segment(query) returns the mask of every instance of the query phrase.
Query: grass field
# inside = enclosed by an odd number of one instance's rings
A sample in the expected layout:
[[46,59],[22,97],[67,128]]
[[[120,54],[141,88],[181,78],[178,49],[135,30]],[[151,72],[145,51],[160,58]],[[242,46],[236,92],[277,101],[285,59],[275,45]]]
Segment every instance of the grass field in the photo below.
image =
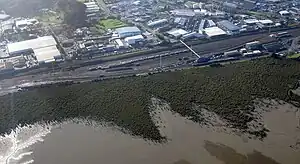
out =
[[204,108],[219,115],[220,117],[228,122],[230,126],[255,135],[265,137],[266,131],[249,131],[247,123],[256,118],[252,113],[254,109],[254,100],[261,98],[281,99],[288,102],[293,101],[300,101],[299,97],[292,95],[289,91],[296,86],[296,84],[300,78],[300,66],[299,62],[292,60],[284,60],[269,58],[265,58],[239,63],[229,64],[219,68],[205,67],[172,72],[161,73],[145,77],[132,77],[71,85],[67,86],[60,86],[56,85],[38,88],[3,96],[0,97],[0,135],[19,125],[30,124],[40,121],[63,121],[67,119],[80,117],[92,119],[96,121],[109,121],[129,131],[131,134],[154,140],[161,140],[162,138],[157,128],[151,119],[149,113],[150,98],[155,97],[167,101],[170,105],[173,111],[187,117],[195,122],[203,122],[201,111],[192,107],[199,105]]
[[287,57],[287,58],[292,59],[296,59],[300,57],[300,53],[298,53],[288,56]]
[[109,29],[113,29],[123,27],[127,25],[123,22],[117,19],[105,19],[98,22],[100,23],[96,25],[98,26],[96,27],[100,28],[104,28],[105,30]]

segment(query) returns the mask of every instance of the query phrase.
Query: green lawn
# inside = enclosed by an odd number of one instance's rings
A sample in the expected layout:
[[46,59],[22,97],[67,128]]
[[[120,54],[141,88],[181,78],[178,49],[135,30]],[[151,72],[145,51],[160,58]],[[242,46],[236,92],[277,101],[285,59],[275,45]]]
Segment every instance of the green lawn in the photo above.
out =
[[290,59],[295,59],[300,57],[300,53],[298,53],[288,56],[286,57]]
[[96,28],[101,28],[101,27],[106,30],[109,29],[113,29],[126,26],[126,23],[123,22],[117,19],[106,19],[99,21],[99,24],[95,25],[98,27]]

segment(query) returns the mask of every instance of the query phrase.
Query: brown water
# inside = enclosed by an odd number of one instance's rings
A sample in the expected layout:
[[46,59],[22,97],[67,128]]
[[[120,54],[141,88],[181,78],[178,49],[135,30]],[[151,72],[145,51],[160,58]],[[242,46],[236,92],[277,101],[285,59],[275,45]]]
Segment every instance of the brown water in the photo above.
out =
[[[245,136],[223,126],[222,120],[213,122],[213,126],[203,127],[167,110],[167,104],[157,106],[161,110],[152,115],[154,121],[160,119],[162,123],[157,124],[160,128],[161,133],[168,138],[167,142],[163,144],[155,143],[125,134],[110,126],[104,125],[91,126],[83,124],[77,124],[70,121],[64,123],[57,127],[52,127],[51,133],[47,134],[44,138],[43,142],[36,143],[28,147],[24,152],[32,150],[33,154],[25,157],[33,159],[35,164],[82,164],[97,163],[116,164],[120,163],[125,164],[184,164],[255,164],[259,163],[268,164],[300,164],[300,130],[296,129],[297,121],[295,115],[296,108],[288,104],[278,105],[270,112],[264,113],[262,117],[266,126],[270,131],[268,137],[263,141],[255,139],[249,139]],[[216,115],[210,114],[207,120],[219,120]]]

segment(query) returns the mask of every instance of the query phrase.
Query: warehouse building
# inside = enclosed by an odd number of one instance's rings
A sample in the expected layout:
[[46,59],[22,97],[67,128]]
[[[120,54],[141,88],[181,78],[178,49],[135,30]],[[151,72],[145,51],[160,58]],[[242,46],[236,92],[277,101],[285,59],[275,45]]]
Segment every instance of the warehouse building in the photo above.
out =
[[14,22],[13,20],[9,20],[1,22],[0,27],[1,28],[0,31],[1,29],[0,33],[4,34],[5,33],[12,33],[13,32],[13,28]]
[[4,14],[0,14],[0,21],[4,21],[10,19],[10,15]]
[[196,32],[193,32],[186,34],[181,37],[182,40],[185,40],[197,38],[199,39],[204,38],[206,37],[202,34]]
[[217,23],[220,28],[227,32],[227,34],[228,34],[230,35],[239,33],[241,28],[235,25],[229,21],[228,20],[224,20],[222,21],[221,21]]
[[264,20],[259,20],[258,25],[260,28],[266,28],[273,27],[274,26],[274,22],[272,20],[266,19]]
[[203,30],[206,35],[210,38],[214,37],[218,37],[226,35],[227,33],[223,30],[218,27],[209,27],[211,28],[206,28]]
[[21,30],[27,29],[28,27],[33,26],[39,24],[39,21],[36,19],[25,19],[21,20],[16,21],[16,24],[15,22],[16,28],[17,28]]
[[94,21],[95,19],[95,21],[100,19],[100,7],[95,3],[97,2],[87,2],[85,3],[84,3],[86,7],[86,9],[87,17],[89,21]]
[[166,33],[170,35],[174,38],[179,38],[186,34],[190,33],[185,30],[181,29],[173,29],[169,31]]
[[169,22],[168,21],[167,19],[159,19],[161,20],[156,20],[148,23],[147,25],[150,27],[158,27],[163,25]]
[[186,23],[187,22],[187,18],[180,17],[176,17],[174,20],[174,23],[178,25],[183,27]]
[[244,22],[246,25],[252,26],[256,25],[259,21],[256,19],[245,19]]
[[259,50],[262,48],[262,44],[258,41],[254,41],[252,42],[246,43],[245,47],[248,51]]
[[141,35],[138,35],[134,36],[127,37],[124,39],[129,45],[133,45],[139,42],[143,42],[145,40],[143,36]]
[[171,11],[170,11],[172,15],[180,17],[194,17],[195,16],[195,12],[193,10],[187,9],[176,9]]
[[115,41],[117,48],[121,49],[124,48],[125,48],[125,46],[124,42],[120,39],[116,39]]
[[133,26],[131,27],[127,27],[117,28],[115,31],[118,35],[120,38],[128,37],[138,35],[142,34],[141,33],[140,29],[137,27]]
[[7,51],[10,56],[16,56],[24,54],[31,54],[33,53],[37,59],[38,63],[47,63],[55,61],[56,58],[61,57],[61,55],[56,46],[57,44],[55,40],[52,36],[43,36],[45,37],[41,37],[34,39],[29,40],[13,43],[11,43],[7,44]]

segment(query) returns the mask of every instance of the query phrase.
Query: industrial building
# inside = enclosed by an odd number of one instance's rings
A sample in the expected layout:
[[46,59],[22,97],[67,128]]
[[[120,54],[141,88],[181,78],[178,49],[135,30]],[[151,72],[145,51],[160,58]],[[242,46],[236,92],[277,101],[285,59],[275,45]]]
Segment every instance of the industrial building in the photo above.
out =
[[21,19],[23,20],[18,20],[15,22],[16,28],[20,29],[21,30],[28,28],[28,26],[37,25],[39,23],[37,19]]
[[252,26],[256,25],[259,21],[256,19],[245,19],[243,22],[247,25]]
[[61,55],[56,46],[57,44],[55,40],[52,36],[43,36],[45,37],[41,37],[34,39],[29,40],[13,43],[11,43],[7,44],[7,51],[10,56],[16,56],[24,54],[31,54],[33,53],[37,59],[38,63],[47,63],[55,61],[56,56],[57,57],[61,57]]
[[259,20],[258,25],[260,28],[266,28],[273,27],[274,26],[274,22],[272,20],[266,19],[264,20]]
[[258,41],[254,41],[252,42],[246,43],[245,47],[248,51],[259,50],[262,48],[262,44]]
[[131,27],[126,27],[118,28],[114,31],[118,34],[119,38],[129,37],[132,36],[139,35],[141,34],[141,30],[137,27],[133,26]]
[[141,35],[138,35],[134,36],[126,37],[124,40],[130,45],[137,44],[135,43],[141,42],[145,40],[143,36]]
[[116,39],[115,41],[117,48],[121,49],[126,47],[124,43],[121,39]]
[[4,34],[5,33],[9,33],[13,32],[13,28],[14,22],[13,20],[9,20],[1,22],[0,27],[0,33]]
[[211,28],[206,28],[203,30],[206,35],[211,38],[212,37],[223,36],[227,34],[226,32],[218,27],[209,27]]
[[203,33],[201,32],[203,31],[205,27],[206,19],[202,19],[200,22],[198,30],[199,33]]
[[178,25],[183,27],[187,21],[187,18],[180,17],[176,17],[174,20],[174,23]]
[[4,14],[0,14],[0,21],[4,21],[9,19],[10,17],[10,15]]
[[187,9],[178,9],[170,11],[172,15],[176,16],[187,17],[191,17],[195,16],[195,12],[193,10]]
[[200,38],[205,38],[205,36],[199,33],[195,32],[191,32],[191,33],[186,34],[181,37],[182,40],[193,39],[193,38],[197,38],[202,39]]
[[224,20],[222,21],[221,21],[217,23],[219,27],[225,31],[230,35],[239,33],[241,28],[235,25],[229,21],[228,20]]
[[173,29],[167,32],[167,34],[168,34],[175,38],[178,38],[184,35],[190,33],[185,30],[181,29]]
[[223,10],[227,11],[228,12],[235,12],[237,10],[238,6],[236,4],[228,2],[224,2],[223,5]]
[[147,25],[150,27],[158,27],[167,23],[168,23],[168,20],[166,19],[162,19],[154,21],[148,23]]
[[282,16],[290,16],[291,14],[289,11],[285,10],[281,11],[279,11],[279,14]]
[[84,3],[86,7],[86,11],[87,17],[89,21],[98,20],[99,20],[100,16],[100,8],[96,3],[95,1],[90,1],[92,2],[88,2]]

